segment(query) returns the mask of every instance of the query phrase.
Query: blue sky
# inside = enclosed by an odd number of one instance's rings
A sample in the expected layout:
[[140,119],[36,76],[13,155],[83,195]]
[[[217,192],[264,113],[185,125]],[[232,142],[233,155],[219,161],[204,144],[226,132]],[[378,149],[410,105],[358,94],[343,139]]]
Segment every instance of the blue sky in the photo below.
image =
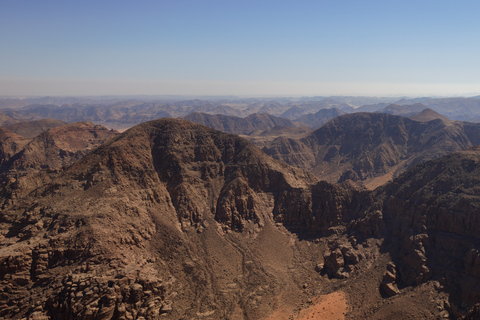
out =
[[480,1],[474,1],[281,1],[121,1],[49,1],[0,0],[0,95],[101,95],[105,94],[266,95],[324,95],[337,94],[378,95],[451,95],[480,93]]

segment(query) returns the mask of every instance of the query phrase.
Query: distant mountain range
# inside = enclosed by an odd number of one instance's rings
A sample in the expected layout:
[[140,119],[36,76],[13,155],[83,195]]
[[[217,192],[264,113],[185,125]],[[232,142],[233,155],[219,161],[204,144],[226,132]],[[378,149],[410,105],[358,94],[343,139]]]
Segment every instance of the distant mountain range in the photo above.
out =
[[200,124],[205,125],[217,130],[230,133],[247,135],[256,132],[261,132],[278,126],[283,127],[295,127],[299,125],[290,120],[274,116],[264,113],[260,114],[258,113],[252,114],[244,118],[221,115],[222,114],[212,115],[204,113],[195,112],[183,117],[183,119]]
[[165,117],[184,117],[194,112],[198,112],[213,115],[223,115],[244,118],[255,113],[264,113],[294,121],[302,122],[313,128],[317,128],[324,120],[313,120],[312,115],[321,118],[319,112],[323,110],[336,109],[344,113],[365,112],[380,112],[406,116],[412,115],[428,108],[452,120],[480,122],[480,101],[479,97],[463,98],[429,98],[403,99],[397,100],[389,98],[349,97],[333,97],[250,99],[231,98],[225,97],[220,99],[204,100],[197,99],[191,100],[155,100],[151,101],[133,100],[123,100],[111,97],[107,99],[55,98],[48,97],[44,98],[18,99],[0,99],[0,123],[12,123],[12,118],[16,121],[37,120],[47,118],[61,120],[65,122],[89,121],[115,128],[125,129],[139,123]]
[[[364,181],[372,187],[383,184],[394,176],[408,168],[418,163],[457,151],[463,150],[479,143],[480,124],[472,124],[460,122],[453,122],[431,111],[426,110],[416,116],[422,122],[385,113],[357,113],[339,116],[324,125],[307,136],[299,139],[293,139],[286,137],[279,137],[262,150],[273,157],[295,166],[311,170],[320,178],[334,183],[344,181],[348,179],[355,181]],[[429,121],[424,121],[428,118],[433,118]]]

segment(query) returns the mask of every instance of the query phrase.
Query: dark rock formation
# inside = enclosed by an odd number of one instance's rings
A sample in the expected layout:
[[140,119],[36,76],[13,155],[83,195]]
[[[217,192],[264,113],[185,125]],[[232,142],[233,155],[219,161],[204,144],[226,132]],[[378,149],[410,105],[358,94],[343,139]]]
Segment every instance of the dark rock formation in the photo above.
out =
[[384,198],[382,206],[385,229],[384,235],[390,251],[396,259],[399,273],[398,279],[402,285],[418,285],[432,278],[441,279],[452,293],[452,302],[459,306],[472,306],[479,301],[480,295],[478,288],[480,281],[478,269],[480,265],[477,261],[480,239],[478,233],[480,226],[480,149],[475,148],[455,153],[417,166],[406,172],[392,182],[377,191],[378,198]]
[[455,151],[463,150],[472,146],[479,131],[480,126],[469,125],[467,133],[464,123],[453,123],[439,119],[427,122],[414,121],[407,118],[381,113],[355,113],[335,118],[306,137],[299,139],[277,138],[270,146],[263,149],[269,155],[295,166],[312,170],[320,178],[332,182],[340,182],[350,179],[357,181],[364,181],[372,188],[383,184],[409,167],[427,160],[437,158]]
[[[5,201],[0,216],[0,316],[7,319],[156,319],[161,316],[173,319],[211,318],[222,319],[240,315],[250,319],[264,319],[278,311],[278,301],[293,308],[306,304],[320,290],[345,290],[353,307],[348,316],[355,318],[382,318],[396,302],[400,312],[432,318],[441,316],[476,317],[480,295],[480,240],[478,234],[480,223],[480,149],[473,148],[415,166],[381,188],[369,192],[350,181],[337,185],[318,180],[313,174],[273,159],[244,139],[183,120],[161,119],[137,126],[95,148],[89,144],[75,144],[63,130],[62,146],[90,151],[68,166],[56,158],[58,153],[47,153],[46,162],[37,161],[55,167],[56,173],[27,192],[18,192],[15,201]],[[396,139],[413,148],[408,142],[431,138],[424,130],[448,125],[437,119],[417,128],[419,122],[379,113],[380,121],[376,121],[369,135],[371,144],[378,139],[394,147]],[[333,159],[344,152],[363,154],[359,146],[343,136],[344,146],[331,145],[327,158]],[[90,131],[93,125],[82,123],[74,133],[81,137],[99,136],[104,129]],[[38,168],[25,151],[21,167],[15,167],[11,157],[12,168]],[[51,145],[46,132],[35,146]],[[396,126],[381,129],[385,121]],[[366,151],[379,150],[364,144]],[[387,135],[390,129],[401,135]],[[10,191],[19,190],[12,183]],[[27,169],[24,177],[32,177]],[[360,114],[360,119],[372,117]]]

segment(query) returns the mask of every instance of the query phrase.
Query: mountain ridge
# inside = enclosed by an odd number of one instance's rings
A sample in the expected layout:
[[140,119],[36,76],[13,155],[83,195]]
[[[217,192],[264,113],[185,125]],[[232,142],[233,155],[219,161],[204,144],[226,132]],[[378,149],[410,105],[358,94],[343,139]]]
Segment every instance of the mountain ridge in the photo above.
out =
[[380,113],[355,113],[337,117],[305,137],[300,139],[277,138],[268,146],[263,149],[267,154],[295,166],[312,170],[318,177],[334,183],[350,179],[356,181],[371,181],[375,187],[386,182],[380,178],[397,174],[406,168],[420,162],[453,152],[468,148],[473,145],[469,137],[476,143],[479,126],[466,123],[446,122],[440,119],[427,122],[418,122],[404,117]]
[[[319,179],[308,171],[292,167],[265,154],[246,139],[180,119],[160,119],[141,124],[105,141],[34,189],[5,204],[0,215],[0,286],[3,290],[0,316],[12,318],[39,317],[57,319],[186,318],[232,319],[237,316],[253,319],[300,317],[302,310],[311,311],[332,292],[342,292],[350,307],[341,317],[352,319],[406,319],[474,315],[480,267],[475,263],[480,245],[475,231],[480,221],[479,179],[480,149],[471,148],[413,166],[391,182],[373,191],[366,190],[349,181],[334,185]],[[363,115],[349,117],[352,121],[377,119],[376,125],[393,124],[392,132],[414,125],[419,131],[451,125],[439,119],[424,123],[386,114]],[[341,117],[330,122],[329,132],[341,129]],[[322,131],[316,132],[318,141],[328,136]],[[379,136],[371,129],[371,140]]]

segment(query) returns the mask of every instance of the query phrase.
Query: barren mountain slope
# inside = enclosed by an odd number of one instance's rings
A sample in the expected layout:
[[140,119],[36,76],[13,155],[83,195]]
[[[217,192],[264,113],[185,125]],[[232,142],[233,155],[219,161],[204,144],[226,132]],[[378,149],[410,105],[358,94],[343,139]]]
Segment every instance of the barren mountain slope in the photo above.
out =
[[[3,163],[0,172],[0,179],[2,194],[1,203],[12,200],[19,196],[26,193],[47,181],[64,167],[70,165],[84,156],[95,147],[116,136],[118,132],[109,130],[104,127],[87,122],[78,122],[55,127],[43,132],[27,143],[23,143],[21,148],[16,148],[8,160]],[[3,142],[1,146],[7,146]],[[26,141],[23,137],[21,141]]]
[[408,117],[412,115],[420,112],[425,109],[426,109],[426,106],[420,103],[414,103],[416,104],[406,105],[391,104],[382,109],[374,111],[380,113],[386,113],[394,115],[400,115]]
[[[437,158],[443,155],[471,147],[472,143],[469,138],[475,139],[480,127],[476,125],[446,121],[438,119],[427,122],[414,121],[407,118],[381,113],[355,113],[335,118],[306,137],[301,139],[278,138],[270,146],[263,149],[267,154],[295,166],[310,169],[320,178],[332,182],[340,182],[349,179],[356,181],[364,181],[368,187],[373,188],[384,183],[407,168],[426,160]],[[470,129],[466,133],[466,126]]]
[[308,114],[302,116],[295,120],[306,124],[310,127],[310,128],[315,129],[326,123],[332,119],[338,116],[345,114],[346,113],[341,110],[336,108],[333,108],[329,109],[323,109],[313,114],[312,113]]
[[[2,299],[12,302],[2,307],[0,312],[3,317],[20,317],[32,314],[46,314],[54,319],[105,319],[138,316],[153,319],[162,313],[173,319],[203,317],[219,319],[232,316],[262,319],[280,305],[286,305],[291,309],[309,297],[302,289],[302,283],[321,278],[315,270],[316,260],[321,260],[322,244],[299,241],[283,227],[276,225],[274,216],[285,220],[293,227],[299,227],[302,212],[309,215],[311,186],[316,180],[314,176],[271,159],[245,140],[184,121],[170,119],[145,123],[128,131],[77,162],[52,182],[40,188],[3,210],[1,218],[2,234],[1,262],[3,287],[10,286]],[[319,221],[311,226],[312,231],[321,227],[323,223]],[[342,191],[337,187],[319,186],[324,189]],[[284,212],[288,205],[295,212]]]
[[106,128],[89,122],[77,122],[55,127],[44,132],[36,137],[13,159],[12,166],[17,169],[33,168],[38,169],[44,168],[55,169],[59,169],[64,166],[68,165],[81,158],[88,152],[118,134],[118,132]]
[[[398,267],[399,283],[403,286],[417,285],[428,280],[438,281],[439,291],[445,290],[449,295],[449,300],[445,305],[452,316],[456,318],[480,302],[480,255],[480,236],[478,232],[480,228],[480,149],[476,147],[421,164],[406,172],[392,182],[377,191],[377,199],[382,199],[383,222],[385,226],[385,234],[386,245]],[[478,319],[480,315],[479,309],[474,307],[467,319]]]
[[61,120],[49,119],[41,119],[43,120],[38,120],[22,122],[17,123],[6,126],[6,128],[26,138],[33,138],[45,131],[52,128],[60,126],[67,124]]
[[6,128],[0,127],[0,166],[3,168],[6,163],[9,159],[23,148],[30,140],[19,135],[14,133]]
[[312,174],[271,159],[246,140],[179,119],[162,119],[141,124],[102,145],[57,175],[54,180],[4,206],[0,214],[0,315],[5,318],[68,319],[254,319],[307,319],[334,311],[332,305],[341,307],[336,319],[438,319],[446,316],[459,317],[468,312],[474,320],[480,271],[476,262],[480,243],[475,231],[480,220],[479,176],[480,150],[473,149],[425,163],[410,170],[389,184],[372,192],[317,180]]
[[423,110],[422,111],[411,116],[409,118],[413,120],[422,122],[426,122],[437,119],[440,119],[444,121],[449,121],[449,119],[445,117],[431,109],[428,108]]
[[[323,272],[333,278],[329,285],[338,285],[337,290],[346,292],[350,307],[347,319],[479,319],[480,315],[480,237],[478,233],[480,226],[480,147],[475,147],[420,164],[410,169],[391,182],[371,193],[373,201],[364,207],[354,220],[338,224],[338,233],[327,237],[327,247],[321,267]],[[353,262],[366,260],[370,266],[366,268]],[[379,251],[361,251],[379,245]]]
[[290,127],[295,127],[295,124],[291,121],[286,119],[273,116],[265,113],[259,114],[252,114],[244,118],[219,114],[214,115],[203,113],[195,112],[183,117],[183,119],[207,126],[220,131],[236,134],[249,134],[255,131],[263,131],[277,126]]
[[13,118],[3,113],[0,113],[0,126],[4,126],[11,125],[15,123],[20,122],[20,120],[16,119]]

